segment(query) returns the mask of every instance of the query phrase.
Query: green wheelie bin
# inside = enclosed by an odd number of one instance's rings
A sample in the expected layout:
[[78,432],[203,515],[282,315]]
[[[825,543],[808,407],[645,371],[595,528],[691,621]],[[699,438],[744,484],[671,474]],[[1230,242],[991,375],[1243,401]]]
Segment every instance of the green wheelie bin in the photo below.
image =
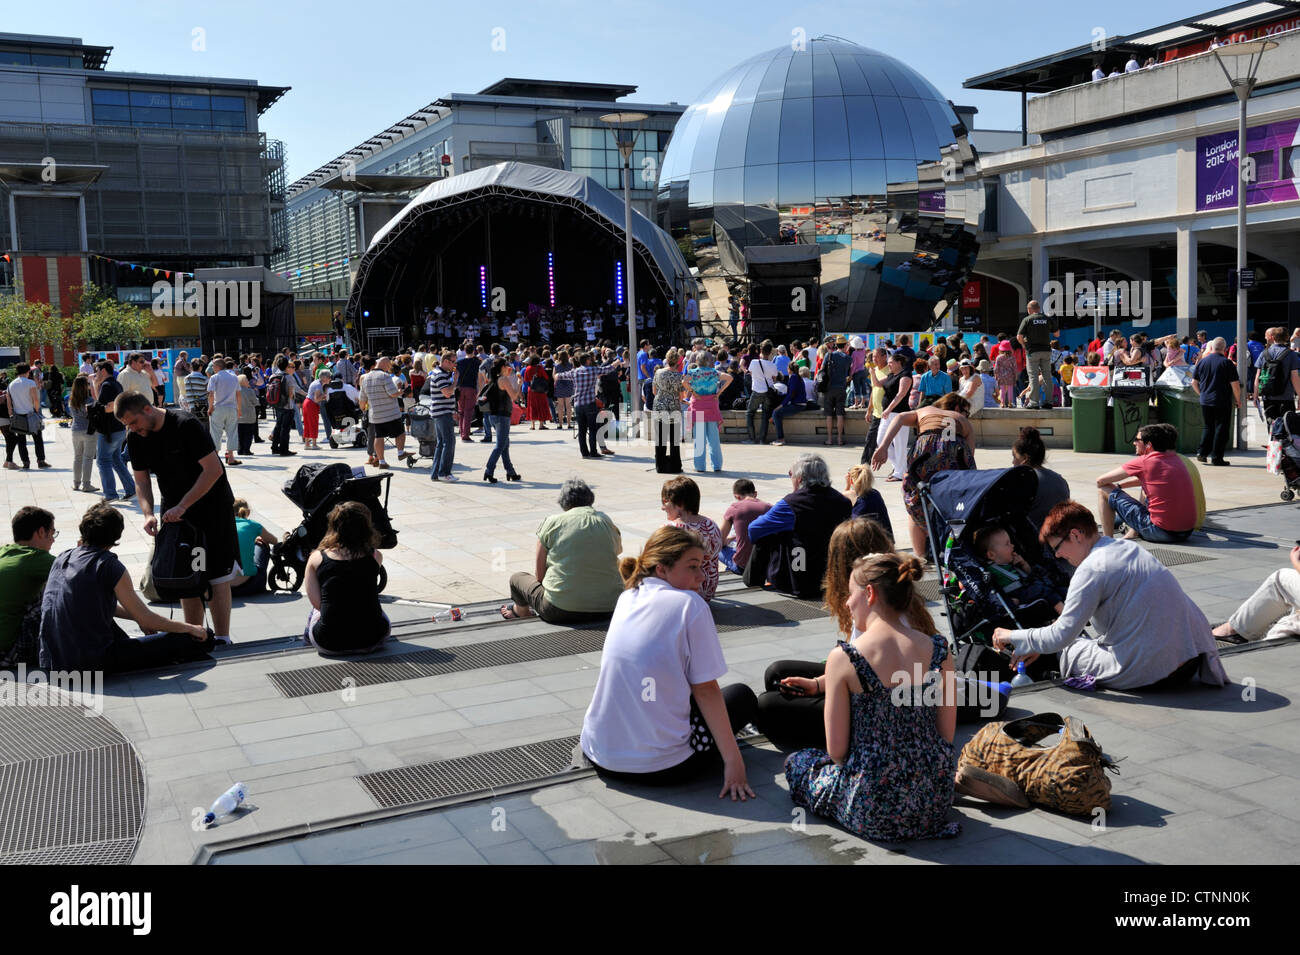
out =
[[1194,454],[1198,449],[1203,428],[1203,418],[1198,394],[1192,389],[1180,389],[1168,387],[1157,387],[1157,412],[1159,421],[1173,425],[1178,430],[1177,452],[1181,454]]
[[1072,386],[1070,390],[1072,419],[1072,448],[1076,452],[1100,453],[1106,451],[1106,423],[1109,388],[1095,386]]
[[1138,430],[1151,422],[1150,390],[1143,388],[1112,388],[1114,437],[1113,451],[1122,454],[1133,452],[1132,446]]

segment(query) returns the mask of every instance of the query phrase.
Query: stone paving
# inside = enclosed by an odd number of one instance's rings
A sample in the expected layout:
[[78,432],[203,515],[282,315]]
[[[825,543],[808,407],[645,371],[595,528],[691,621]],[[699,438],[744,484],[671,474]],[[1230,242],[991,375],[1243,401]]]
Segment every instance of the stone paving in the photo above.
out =
[[[1018,862],[1287,862],[1300,852],[1300,735],[1290,697],[1300,690],[1300,645],[1287,641],[1224,657],[1233,686],[1152,697],[1046,688],[1019,694],[1013,713],[1052,711],[1079,715],[1121,766],[1105,826],[1040,810],[1011,811],[958,801],[965,832],[955,840],[890,847],[863,842],[826,824],[793,816],[778,752],[764,742],[744,750],[758,800],[741,805],[716,800],[718,780],[652,794],[608,785],[591,776],[417,814],[319,832],[307,838],[215,854],[216,861],[453,862]],[[379,808],[355,777],[367,773],[577,734],[595,682],[600,656],[593,653],[457,672],[295,698],[283,697],[266,674],[318,665],[320,657],[285,638],[301,629],[306,599],[299,595],[247,602],[235,610],[235,639],[280,638],[270,644],[248,644],[199,666],[112,678],[106,684],[105,713],[136,746],[148,777],[147,816],[136,863],[189,863],[201,848],[346,818],[373,819]],[[579,460],[566,432],[518,433],[516,467],[540,483],[431,485],[425,467],[395,473],[391,509],[403,542],[386,556],[390,574],[388,608],[400,639],[384,654],[549,632],[540,621],[500,623],[489,608],[504,598],[508,573],[531,566],[534,528],[554,507],[556,487],[568,473],[586,473],[596,487],[598,505],[619,522],[629,554],[659,522],[658,487],[645,447],[600,463]],[[1165,553],[1210,559],[1171,567],[1213,622],[1221,621],[1268,573],[1286,563],[1284,543],[1299,535],[1293,506],[1232,510],[1275,500],[1280,485],[1257,451],[1231,468],[1202,470],[1216,526]],[[823,658],[836,636],[828,617],[737,629],[720,636],[731,671],[725,679],[758,686],[767,663],[780,658]],[[9,511],[34,500],[54,511],[66,546],[89,496],[69,491],[67,432],[51,428],[53,471],[5,472]],[[706,512],[720,518],[734,476],[753,476],[764,499],[775,500],[789,488],[784,470],[801,448],[726,447],[727,474],[701,476]],[[295,525],[297,512],[278,489],[290,472],[280,460],[259,456],[230,473],[233,485],[275,533]],[[201,832],[193,815],[237,780],[248,784],[250,810]],[[1047,461],[1080,490],[1119,458],[1057,451]],[[128,529],[119,553],[133,570],[142,566],[148,548],[136,509],[127,509]],[[730,580],[719,602],[718,621],[777,596],[736,589]],[[455,602],[472,611],[462,624],[428,625],[429,602]],[[820,448],[838,475],[858,460],[858,448]],[[897,529],[905,527],[898,485],[880,484]],[[976,458],[983,468],[1009,464],[1006,449],[980,449]],[[1233,515],[1267,513],[1248,534],[1234,531]],[[293,462],[361,459],[341,451],[299,455]],[[488,447],[476,443],[457,450],[479,467]]]

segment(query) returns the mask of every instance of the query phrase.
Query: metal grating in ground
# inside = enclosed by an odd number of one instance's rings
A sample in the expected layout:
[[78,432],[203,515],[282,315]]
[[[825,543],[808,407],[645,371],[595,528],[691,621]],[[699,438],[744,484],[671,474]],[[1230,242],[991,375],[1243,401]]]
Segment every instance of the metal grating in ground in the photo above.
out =
[[[366,686],[424,678],[460,671],[513,664],[601,651],[606,633],[604,628],[589,627],[538,633],[520,637],[441,648],[417,650],[370,660],[349,660],[266,674],[282,696],[290,698],[336,692],[348,687]],[[719,632],[732,632],[753,627],[778,625],[783,622],[820,619],[825,613],[817,602],[783,599],[763,604],[714,604],[714,613]]]
[[[108,720],[79,708],[39,706],[0,707],[0,738],[10,761],[0,765],[0,863],[127,863],[130,859],[141,829],[145,806],[144,776],[134,750]],[[25,735],[28,741],[27,752],[36,755],[12,760],[13,753],[22,752]],[[78,722],[70,725],[69,714]]]
[[338,691],[344,687],[364,686],[430,677],[458,671],[505,665],[600,651],[606,634],[603,629],[571,629],[555,632],[444,648],[419,650],[373,660],[358,660],[318,665],[300,669],[268,673],[270,679],[284,697],[297,697]]
[[389,808],[493,790],[501,787],[544,779],[562,772],[571,767],[573,750],[578,743],[578,736],[544,741],[477,754],[366,774],[356,778],[379,807]]
[[1186,552],[1165,547],[1147,547],[1147,551],[1158,560],[1167,567],[1204,562],[1216,559],[1216,557]]

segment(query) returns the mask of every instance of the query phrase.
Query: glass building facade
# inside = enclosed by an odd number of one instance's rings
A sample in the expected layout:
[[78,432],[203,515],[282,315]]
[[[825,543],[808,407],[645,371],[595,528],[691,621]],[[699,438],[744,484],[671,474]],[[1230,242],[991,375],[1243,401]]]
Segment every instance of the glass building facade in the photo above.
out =
[[681,118],[665,156],[659,182],[659,224],[678,234],[683,230],[716,237],[724,270],[737,274],[745,272],[744,248],[759,245],[816,243],[821,255],[821,292],[827,330],[898,330],[927,327],[957,294],[975,261],[975,227],[947,201],[945,181],[960,178],[975,161],[963,128],[944,96],[917,72],[893,58],[842,39],[816,37],[797,49],[787,46],[752,57],[715,80]]

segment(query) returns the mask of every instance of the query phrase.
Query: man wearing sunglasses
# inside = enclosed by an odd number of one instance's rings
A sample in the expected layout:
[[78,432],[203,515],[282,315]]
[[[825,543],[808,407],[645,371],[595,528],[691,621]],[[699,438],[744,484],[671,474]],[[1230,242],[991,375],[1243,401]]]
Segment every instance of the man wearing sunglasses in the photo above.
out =
[[[1178,431],[1169,423],[1145,425],[1137,431],[1133,444],[1137,456],[1119,467],[1105,473],[1097,479],[1099,509],[1103,533],[1108,537],[1114,534],[1116,516],[1128,526],[1125,539],[1139,538],[1155,543],[1178,543],[1186,540],[1195,528],[1197,517],[1195,489],[1186,465],[1175,451]],[[1122,489],[1135,486],[1141,487],[1145,500],[1139,502]]]

